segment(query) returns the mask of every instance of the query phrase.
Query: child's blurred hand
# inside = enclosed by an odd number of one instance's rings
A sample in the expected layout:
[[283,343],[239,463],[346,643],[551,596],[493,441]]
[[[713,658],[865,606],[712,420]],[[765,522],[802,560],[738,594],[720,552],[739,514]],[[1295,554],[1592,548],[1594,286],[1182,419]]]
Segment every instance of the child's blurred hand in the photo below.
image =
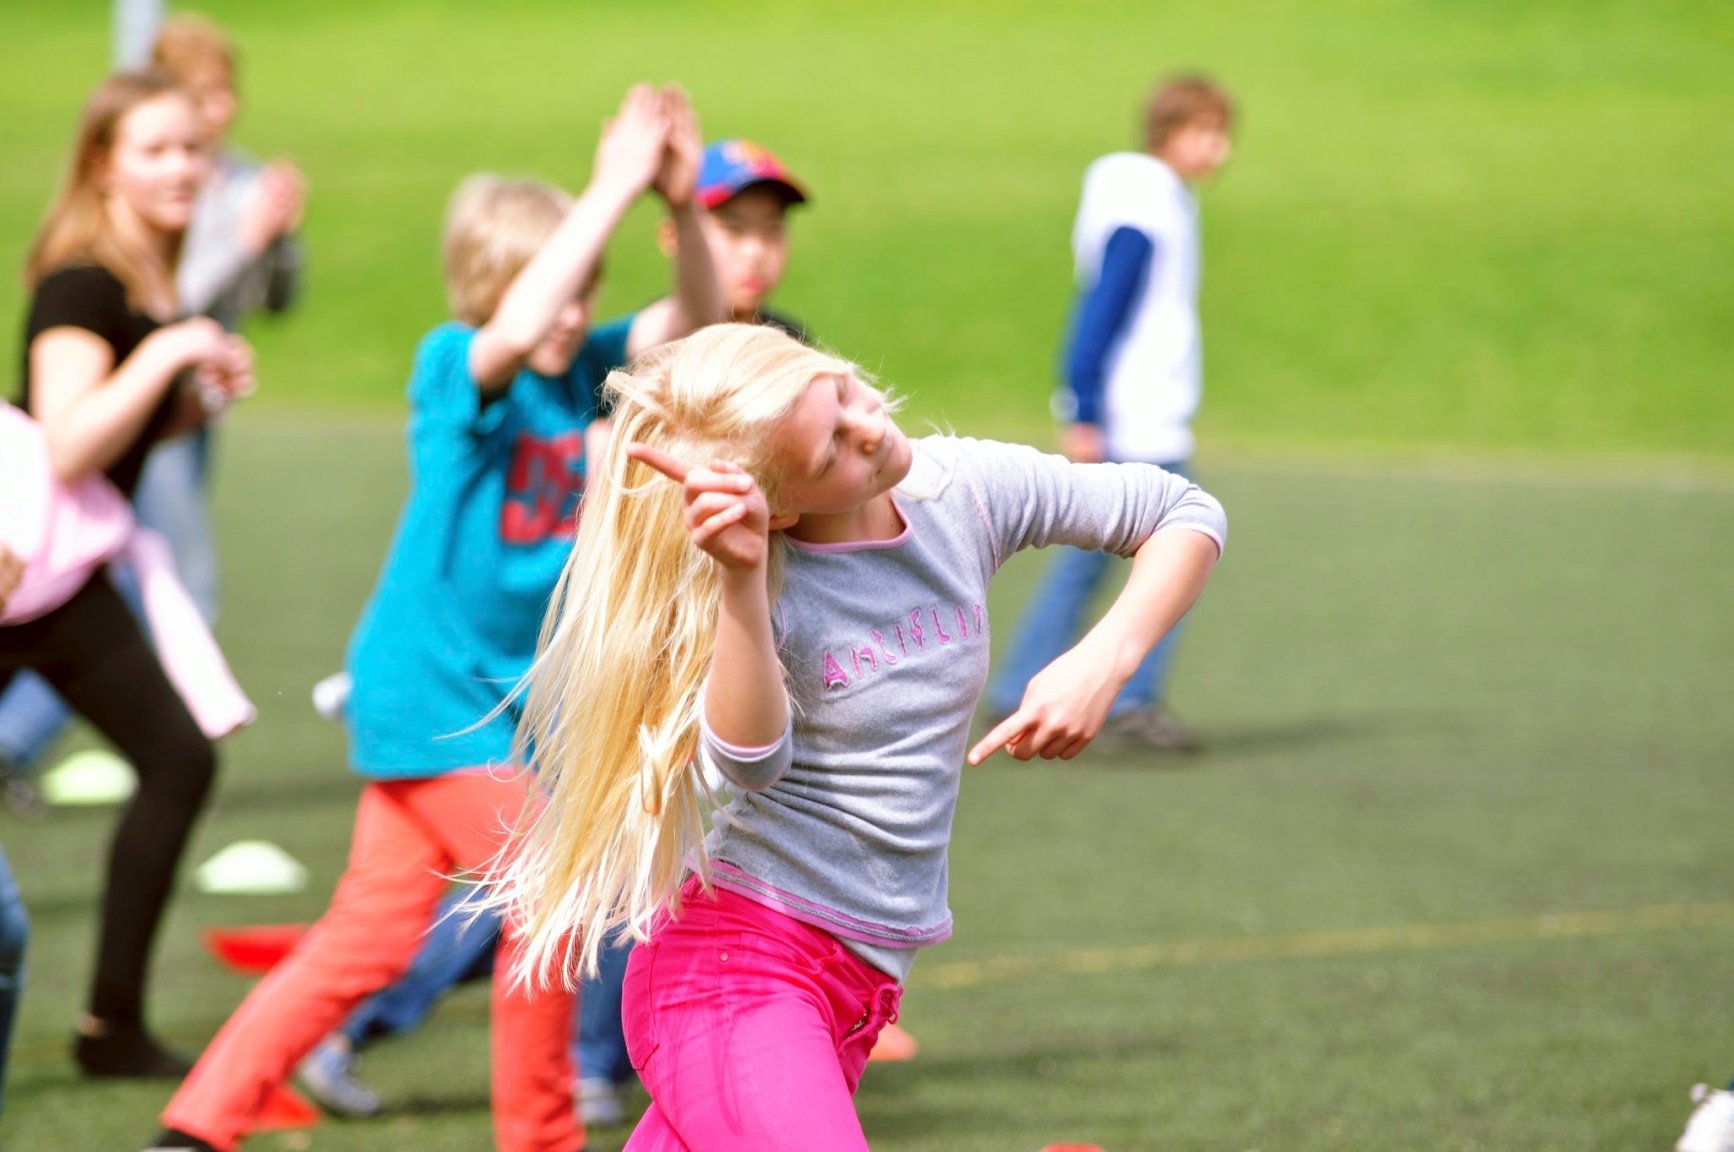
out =
[[696,113],[687,94],[678,85],[667,85],[661,91],[662,103],[668,126],[667,140],[653,186],[671,209],[686,208],[692,201],[702,162],[703,140]]
[[736,465],[720,461],[707,468],[694,467],[673,454],[635,442],[627,447],[627,454],[682,485],[684,505],[683,521],[695,545],[725,568],[745,572],[763,568],[768,558],[769,509],[764,495],[754,479]]
[[200,401],[208,414],[219,412],[235,400],[249,395],[256,389],[252,348],[244,339],[225,330],[215,321],[205,317],[195,317],[160,329],[152,336],[168,346],[168,354],[177,366],[191,369],[193,382]]
[[597,150],[592,180],[594,184],[610,185],[625,194],[634,197],[649,187],[660,168],[668,134],[668,121],[661,92],[649,85],[639,84],[628,91],[616,116],[605,123]]
[[276,239],[293,231],[300,225],[305,210],[305,182],[299,170],[291,163],[279,160],[265,167],[245,206],[238,226],[240,243],[253,254],[261,253]]

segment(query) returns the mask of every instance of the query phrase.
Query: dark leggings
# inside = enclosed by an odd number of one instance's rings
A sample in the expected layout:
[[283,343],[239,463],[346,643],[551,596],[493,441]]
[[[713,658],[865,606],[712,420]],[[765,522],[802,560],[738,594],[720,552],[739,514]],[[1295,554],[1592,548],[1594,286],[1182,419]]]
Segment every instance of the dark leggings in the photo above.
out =
[[116,747],[137,771],[138,789],[122,813],[110,847],[90,1012],[100,1019],[120,1023],[142,1023],[143,988],[152,947],[189,833],[202,809],[215,773],[215,754],[168,679],[135,620],[107,578],[99,572],[66,604],[35,621],[0,628],[0,690],[19,668],[34,668],[82,716]]

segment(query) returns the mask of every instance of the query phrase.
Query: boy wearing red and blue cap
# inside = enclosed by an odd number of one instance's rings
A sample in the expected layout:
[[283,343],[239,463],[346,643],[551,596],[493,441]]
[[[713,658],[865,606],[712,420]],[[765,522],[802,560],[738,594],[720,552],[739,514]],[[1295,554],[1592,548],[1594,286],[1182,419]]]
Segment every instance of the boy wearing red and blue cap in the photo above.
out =
[[[741,139],[727,139],[710,144],[704,151],[695,195],[701,226],[710,248],[731,321],[772,325],[803,341],[807,332],[797,320],[766,308],[765,302],[781,281],[787,266],[789,242],[787,215],[791,207],[808,201],[807,193],[777,156],[757,143]],[[660,238],[662,250],[671,257],[677,249],[672,222],[664,221]]]

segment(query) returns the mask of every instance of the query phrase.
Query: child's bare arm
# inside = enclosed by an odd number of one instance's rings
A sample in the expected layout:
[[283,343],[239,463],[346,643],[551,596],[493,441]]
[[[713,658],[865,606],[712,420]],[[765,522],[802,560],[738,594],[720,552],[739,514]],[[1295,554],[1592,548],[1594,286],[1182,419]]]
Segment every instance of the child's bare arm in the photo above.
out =
[[1220,554],[1216,541],[1199,531],[1179,529],[1154,534],[1137,550],[1129,579],[1109,611],[1080,641],[1031,680],[1020,707],[985,736],[968,754],[968,763],[977,765],[1002,748],[1017,759],[1048,758],[1070,759],[1086,748],[1099,732],[1118,693],[1138,665],[1162,637],[1184,616],[1203,590]]
[[568,303],[572,302],[594,273],[609,237],[630,204],[651,182],[661,161],[668,126],[659,92],[647,85],[638,85],[627,94],[616,117],[604,126],[591,181],[553,235],[512,281],[493,316],[476,332],[469,355],[470,374],[484,394],[505,388]]
[[28,350],[33,378],[31,413],[44,428],[51,462],[57,476],[67,481],[107,469],[124,456],[145,429],[163,396],[184,369],[193,368],[209,374],[213,382],[237,395],[251,389],[252,353],[243,340],[225,332],[215,320],[197,317],[156,329],[117,367],[113,362],[113,349],[93,332],[72,326],[51,328],[35,337]]
[[772,518],[762,492],[751,477],[733,464],[718,462],[707,468],[693,466],[670,454],[642,444],[631,444],[628,454],[683,486],[684,522],[694,544],[716,561],[721,590],[712,668],[704,704],[704,718],[713,734],[728,744],[756,748],[775,744],[788,728],[790,712],[771,624],[767,569]]
[[669,124],[668,142],[654,185],[667,204],[677,235],[676,281],[674,294],[643,309],[634,320],[626,350],[632,356],[724,318],[724,301],[707,242],[700,226],[694,193],[703,153],[702,136],[696,115],[684,91],[670,85],[663,93]]

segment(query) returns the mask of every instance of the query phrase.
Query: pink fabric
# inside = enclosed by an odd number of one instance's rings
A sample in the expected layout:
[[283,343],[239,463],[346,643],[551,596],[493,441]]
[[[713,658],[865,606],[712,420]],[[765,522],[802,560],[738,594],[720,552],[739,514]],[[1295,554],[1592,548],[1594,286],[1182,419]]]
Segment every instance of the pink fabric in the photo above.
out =
[[679,920],[661,919],[628,961],[623,1016],[629,1055],[653,1101],[626,1145],[627,1152],[810,1152],[865,1152],[868,1146],[852,1100],[879,1030],[896,1019],[902,987],[820,930],[791,919],[737,893],[721,890],[707,897],[690,881]]
[[124,497],[99,473],[68,485],[54,477],[41,427],[18,408],[0,402],[0,532],[0,540],[26,563],[21,582],[0,613],[0,625],[28,622],[66,603],[98,568],[120,552],[133,529],[132,513]]
[[[349,862],[325,914],[288,957],[253,990],[216,1035],[163,1114],[163,1123],[200,1137],[225,1152],[238,1146],[276,1085],[282,1084],[302,1057],[366,997],[390,983],[409,966],[453,873],[481,870],[492,862],[526,798],[523,776],[464,772],[428,779],[370,782],[358,805]],[[521,944],[508,926],[497,953],[492,1007],[493,1115],[496,1147],[502,1152],[578,1152],[585,1140],[573,1106],[570,1037],[574,1008],[572,993],[559,989],[531,994],[513,984],[513,969]]]
[[124,560],[131,566],[143,600],[144,611],[163,670],[205,736],[215,741],[254,721],[257,711],[238,684],[190,594],[180,581],[168,543],[157,533],[138,527],[128,542]]
[[128,502],[102,474],[92,474],[69,484],[54,476],[41,426],[17,408],[0,402],[0,541],[26,562],[20,583],[0,613],[0,626],[31,621],[65,604],[105,564],[119,557],[131,567],[141,591],[147,625],[165,672],[206,738],[218,739],[254,721],[257,712],[238,684],[197,609],[179,579],[170,549],[159,536],[136,526]]

